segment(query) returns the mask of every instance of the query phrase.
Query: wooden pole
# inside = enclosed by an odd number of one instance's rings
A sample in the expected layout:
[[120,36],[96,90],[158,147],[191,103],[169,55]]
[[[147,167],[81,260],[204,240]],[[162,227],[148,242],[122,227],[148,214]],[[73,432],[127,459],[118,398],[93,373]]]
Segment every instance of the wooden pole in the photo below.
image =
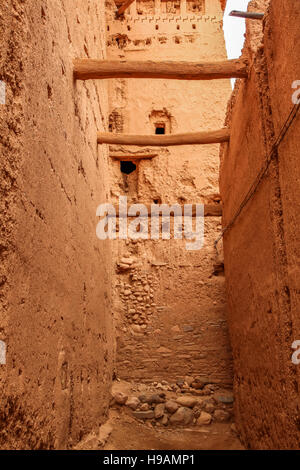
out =
[[235,78],[245,78],[248,76],[247,67],[247,62],[243,60],[230,60],[210,63],[182,62],[174,62],[168,61],[164,62],[144,61],[125,61],[107,60],[85,59],[74,59],[74,78],[78,80],[101,79],[124,78],[139,78],[162,79],[193,80],[205,80]]
[[109,156],[113,159],[123,161],[131,161],[145,159],[151,159],[158,156],[158,154],[157,153],[141,154],[133,154],[125,153],[127,154],[114,153],[110,153]]
[[230,130],[227,128],[222,128],[224,129],[183,134],[165,135],[131,135],[107,133],[97,133],[97,140],[99,144],[114,144],[125,145],[148,146],[157,146],[161,147],[168,146],[189,145],[204,144],[210,144],[226,142],[230,140]]
[[[221,217],[222,215],[222,205],[220,204],[205,204],[204,207],[204,217]],[[118,205],[114,205],[114,206],[116,213],[116,217],[119,218],[124,218],[124,214],[123,213],[119,214],[119,207]],[[149,204],[144,204],[147,209],[148,215],[147,217],[151,217],[151,205]],[[194,203],[192,206],[192,217],[196,217],[196,207]],[[178,205],[181,206],[182,211],[182,215],[184,215],[184,207],[183,203]],[[132,216],[128,215],[125,216],[129,218],[133,217],[137,217],[136,215]],[[174,217],[174,213],[171,212],[169,216]],[[157,216],[161,217],[162,215],[161,213],[153,216]],[[154,207],[157,204],[153,204]],[[114,216],[109,216],[112,217]]]
[[128,0],[118,9],[117,14],[117,16],[121,16],[126,10],[135,0]]

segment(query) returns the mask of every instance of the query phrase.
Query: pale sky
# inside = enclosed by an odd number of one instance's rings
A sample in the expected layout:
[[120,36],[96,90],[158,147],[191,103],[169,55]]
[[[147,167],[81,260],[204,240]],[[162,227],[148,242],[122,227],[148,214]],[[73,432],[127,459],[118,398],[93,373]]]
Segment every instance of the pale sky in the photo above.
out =
[[245,19],[233,17],[229,17],[229,13],[233,10],[247,11],[247,6],[250,0],[227,0],[227,6],[225,11],[224,20],[224,28],[226,44],[227,51],[229,59],[234,59],[239,57],[244,43],[245,23]]
[[[224,17],[224,30],[227,52],[229,59],[233,59],[237,58],[241,55],[241,51],[243,47],[245,36],[244,38],[245,30],[245,19],[241,18],[231,17],[230,18],[229,13],[233,10],[247,11],[247,7],[250,0],[227,0],[227,4]],[[235,79],[230,80],[233,88]]]

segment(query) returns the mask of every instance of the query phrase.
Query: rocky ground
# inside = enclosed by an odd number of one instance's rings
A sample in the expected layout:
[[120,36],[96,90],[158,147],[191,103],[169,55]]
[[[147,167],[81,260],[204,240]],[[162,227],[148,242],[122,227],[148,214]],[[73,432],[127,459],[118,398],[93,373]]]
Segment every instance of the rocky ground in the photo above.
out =
[[112,390],[112,398],[109,418],[106,424],[101,427],[99,435],[90,435],[77,446],[78,449],[105,449],[109,450],[144,449],[180,449],[243,449],[236,433],[236,429],[233,420],[233,396],[231,391],[223,388],[219,385],[206,383],[205,378],[195,377],[185,377],[185,379],[178,380],[176,384],[169,384],[165,381],[148,384],[138,384],[121,381],[115,381]]
[[165,380],[160,383],[155,382],[151,384],[131,384],[124,382],[115,382],[112,391],[112,407],[116,407],[124,406],[130,409],[132,416],[139,420],[148,421],[154,426],[162,426],[175,425],[180,426],[191,425],[199,425],[197,426],[209,425],[213,422],[231,422],[233,414],[233,397],[232,393],[216,384],[211,384],[204,378],[185,377],[185,380],[181,379],[174,384],[168,384]]

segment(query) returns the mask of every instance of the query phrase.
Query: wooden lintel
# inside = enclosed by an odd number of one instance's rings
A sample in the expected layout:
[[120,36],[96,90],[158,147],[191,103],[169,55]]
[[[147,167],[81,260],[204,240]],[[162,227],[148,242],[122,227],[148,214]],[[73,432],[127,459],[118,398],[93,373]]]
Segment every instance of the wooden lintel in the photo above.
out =
[[247,61],[240,59],[229,60],[209,63],[163,61],[139,61],[80,59],[74,59],[74,78],[78,80],[101,79],[124,78],[139,78],[162,79],[193,80],[205,80],[235,78],[246,78],[248,75]]
[[210,144],[226,142],[230,140],[230,131],[227,127],[222,129],[191,133],[168,135],[131,135],[107,133],[97,133],[97,140],[99,144],[115,144],[124,145],[147,146],[157,146],[161,147],[168,146],[189,145],[204,144]]
[[[204,207],[204,217],[221,217],[222,215],[222,205],[220,204],[205,204]],[[115,210],[117,219],[118,218],[123,218],[125,217],[122,213],[120,214],[118,205],[114,205]],[[151,204],[144,204],[144,205],[147,209],[148,214],[147,217],[151,217],[151,208],[152,206],[156,206],[155,204],[149,205]],[[196,206],[194,203],[192,206],[192,217],[196,217]],[[184,205],[182,204],[175,204],[181,206],[182,212],[183,215],[184,213]],[[136,215],[132,216],[127,214],[126,217],[130,218],[134,217],[138,217]],[[174,213],[170,211],[170,216],[174,218]],[[161,217],[162,215],[161,213],[157,215],[153,215]],[[170,206],[172,205],[171,203]]]
[[122,6],[117,10],[117,16],[119,16],[123,15],[127,8],[129,8],[129,6],[136,0],[126,0]]
[[157,153],[147,154],[118,154],[110,153],[109,156],[113,159],[123,161],[132,161],[146,159],[151,159],[158,156],[158,154]]

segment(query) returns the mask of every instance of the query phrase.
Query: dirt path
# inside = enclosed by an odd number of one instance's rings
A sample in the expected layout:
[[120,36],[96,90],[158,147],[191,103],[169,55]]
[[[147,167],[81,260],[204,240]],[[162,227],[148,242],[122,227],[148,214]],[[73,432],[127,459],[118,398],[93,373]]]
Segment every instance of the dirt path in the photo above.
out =
[[155,428],[150,425],[139,422],[124,412],[121,414],[112,409],[109,422],[112,428],[112,431],[104,447],[104,450],[225,450],[239,450],[244,448],[236,436],[232,431],[229,423],[215,423],[209,426],[198,429],[194,427],[180,428],[175,429],[167,428]]
[[[229,404],[218,403],[219,394],[230,399],[230,393],[218,387],[218,391],[209,391],[210,395],[193,395],[193,393],[208,393],[190,389],[189,394],[183,393],[179,388],[175,393],[169,385],[159,386],[132,383],[119,380],[113,383],[111,405],[106,423],[101,426],[98,434],[94,433],[87,436],[75,448],[79,450],[226,450],[240,450],[244,449],[236,434],[231,399]],[[189,418],[185,423],[181,421],[175,423],[173,419],[176,408],[178,413],[184,409],[184,416]],[[219,421],[217,413],[221,413],[221,418],[225,417],[226,421]],[[163,414],[155,414],[161,407]],[[187,406],[180,407],[183,399]],[[172,412],[170,406],[176,406]],[[202,420],[203,413],[206,419]],[[162,386],[165,391],[161,390]],[[208,409],[211,414],[207,413]]]

